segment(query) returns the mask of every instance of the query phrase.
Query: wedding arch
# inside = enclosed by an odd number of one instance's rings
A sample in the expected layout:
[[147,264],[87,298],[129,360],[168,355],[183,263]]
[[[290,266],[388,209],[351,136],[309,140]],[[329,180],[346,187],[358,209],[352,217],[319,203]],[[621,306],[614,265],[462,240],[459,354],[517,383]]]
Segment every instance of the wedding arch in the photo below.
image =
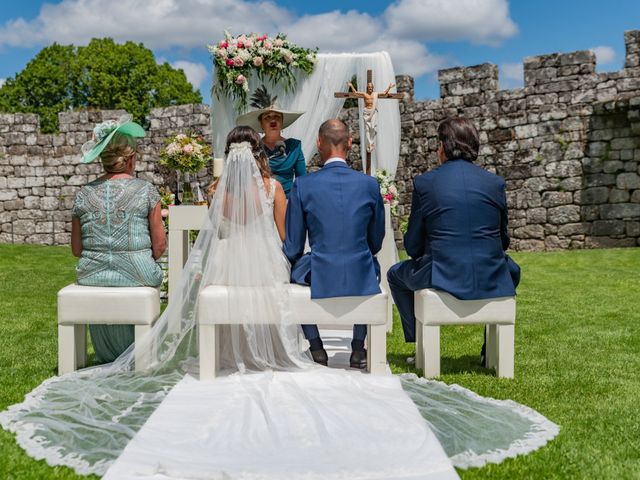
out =
[[[309,75],[298,72],[294,74],[296,78],[295,88],[285,91],[284,87],[267,80],[261,81],[254,72],[248,80],[250,87],[249,95],[258,87],[263,84],[278,97],[277,102],[279,107],[286,110],[306,112],[301,118],[282,132],[286,136],[301,139],[304,156],[308,162],[316,152],[316,139],[319,126],[327,119],[337,118],[343,106],[344,99],[334,97],[335,92],[346,91],[347,82],[356,74],[358,86],[367,86],[366,70],[373,70],[376,89],[383,89],[395,82],[395,74],[389,53],[384,51],[372,53],[317,54],[314,71]],[[377,169],[384,169],[393,177],[397,169],[400,147],[400,115],[398,102],[384,101],[377,104],[378,111],[377,136],[375,140],[375,148],[372,154],[372,173]],[[250,107],[238,112],[233,97],[222,92],[212,95],[211,108],[211,117],[214,154],[220,157],[223,150],[227,133],[234,127],[237,116],[248,111]],[[363,117],[364,102],[359,100],[359,122],[360,138],[365,139],[365,127]],[[361,141],[361,159],[366,157],[365,142]]]

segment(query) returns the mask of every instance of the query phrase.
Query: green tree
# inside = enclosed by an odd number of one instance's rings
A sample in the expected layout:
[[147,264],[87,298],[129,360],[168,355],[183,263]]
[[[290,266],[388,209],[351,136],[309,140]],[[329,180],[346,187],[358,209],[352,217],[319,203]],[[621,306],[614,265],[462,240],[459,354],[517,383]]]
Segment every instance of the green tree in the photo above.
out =
[[68,109],[124,109],[131,113],[136,121],[142,123],[153,107],[202,102],[202,97],[187,80],[184,71],[172,68],[168,63],[157,64],[152,52],[141,44],[130,42],[118,44],[109,38],[92,40],[88,45],[79,47],[54,44],[40,51],[15,78],[9,78],[0,90],[0,111],[40,113],[42,132],[57,132],[58,124],[57,113]]

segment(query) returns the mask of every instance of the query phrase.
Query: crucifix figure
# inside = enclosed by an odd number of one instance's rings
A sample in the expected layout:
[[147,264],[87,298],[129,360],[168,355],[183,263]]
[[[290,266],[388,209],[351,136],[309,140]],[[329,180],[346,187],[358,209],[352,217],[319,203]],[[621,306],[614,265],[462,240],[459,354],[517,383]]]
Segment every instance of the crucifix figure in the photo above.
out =
[[375,92],[372,80],[372,70],[367,70],[367,82],[366,91],[362,92],[356,90],[350,81],[347,85],[351,91],[350,93],[338,92],[334,94],[336,98],[362,98],[364,101],[363,118],[365,125],[366,167],[365,167],[367,175],[371,173],[371,154],[375,148],[375,139],[377,132],[377,99],[401,99],[405,96],[401,94],[388,93],[396,84],[391,84],[382,92]]

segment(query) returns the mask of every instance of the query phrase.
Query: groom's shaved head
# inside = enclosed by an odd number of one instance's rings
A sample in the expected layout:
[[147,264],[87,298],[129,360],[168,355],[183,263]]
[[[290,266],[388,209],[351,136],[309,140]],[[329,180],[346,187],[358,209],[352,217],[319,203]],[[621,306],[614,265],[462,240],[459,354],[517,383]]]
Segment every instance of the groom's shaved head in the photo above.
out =
[[319,138],[321,142],[326,143],[334,147],[342,147],[348,150],[348,142],[350,137],[349,130],[346,124],[340,120],[336,119],[326,120],[320,127],[319,132]]

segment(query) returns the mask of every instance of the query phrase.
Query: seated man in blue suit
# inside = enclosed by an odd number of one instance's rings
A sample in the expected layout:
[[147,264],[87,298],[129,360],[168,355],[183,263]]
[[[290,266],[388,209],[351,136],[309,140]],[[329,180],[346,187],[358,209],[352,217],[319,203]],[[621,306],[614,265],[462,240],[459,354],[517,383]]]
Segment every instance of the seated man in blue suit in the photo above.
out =
[[[515,295],[515,288],[519,282],[521,268],[504,253],[510,242],[507,230],[508,217],[504,179],[471,163],[477,158],[479,146],[478,132],[472,123],[464,118],[452,118],[442,122],[438,129],[438,151],[439,167],[414,179],[412,203],[407,232],[404,237],[404,246],[411,259],[391,266],[387,276],[391,292],[401,317],[406,342],[415,342],[414,291],[429,288],[445,291],[462,300],[483,299]],[[483,345],[480,361],[484,364],[485,346]]]
[[[284,244],[284,251],[292,266],[291,282],[310,286],[312,299],[348,296],[366,296],[380,293],[379,283],[380,267],[374,255],[381,249],[384,235],[384,207],[378,184],[374,178],[350,169],[345,160],[352,143],[348,128],[341,120],[328,120],[320,126],[317,145],[324,166],[318,171],[296,179],[291,191],[286,214],[286,238]],[[367,325],[356,325],[353,330],[352,351],[350,362],[351,368],[366,368],[366,352],[364,346]],[[327,365],[327,356],[316,325],[302,325],[304,333],[310,343],[312,356],[317,363]],[[307,233],[311,251],[303,255]]]

